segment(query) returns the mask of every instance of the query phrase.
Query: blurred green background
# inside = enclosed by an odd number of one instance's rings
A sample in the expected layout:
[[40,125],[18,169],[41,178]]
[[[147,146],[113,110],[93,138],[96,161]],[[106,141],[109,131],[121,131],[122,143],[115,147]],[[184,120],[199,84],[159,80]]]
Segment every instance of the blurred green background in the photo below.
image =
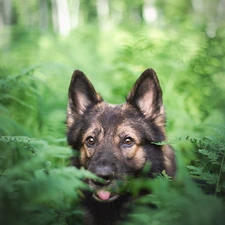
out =
[[[76,69],[82,70],[92,81],[96,89],[106,101],[113,103],[122,103],[134,82],[146,68],[153,68],[158,75],[162,87],[164,102],[167,114],[167,122],[168,140],[173,142],[177,151],[182,153],[183,161],[189,163],[196,158],[196,141],[193,145],[193,139],[199,139],[211,136],[216,128],[224,127],[225,113],[225,0],[188,0],[184,1],[148,0],[124,1],[112,0],[0,0],[0,144],[1,198],[0,210],[6,215],[9,210],[11,215],[18,215],[18,205],[22,204],[21,210],[26,210],[22,202],[37,202],[42,204],[47,198],[51,209],[63,207],[55,199],[58,189],[56,188],[52,198],[48,200],[50,191],[43,193],[38,192],[38,187],[46,185],[50,189],[48,181],[40,171],[48,174],[51,169],[62,168],[66,170],[67,158],[72,154],[66,143],[65,132],[65,123],[68,87],[72,73]],[[69,178],[66,171],[57,170],[62,172],[66,177],[60,176],[61,181],[65,178],[68,185],[79,187],[83,185],[78,181],[83,174],[73,170]],[[10,215],[4,223],[13,225],[15,221],[9,222]],[[76,182],[72,184],[67,182],[77,176]],[[221,172],[225,172],[224,164],[221,164]],[[38,186],[32,178],[41,181]],[[12,204],[11,198],[19,200]],[[64,189],[64,194],[73,192]],[[36,192],[37,199],[31,198]],[[68,199],[75,198],[73,193]],[[30,187],[34,192],[29,193]],[[53,221],[54,216],[48,220]],[[68,209],[71,215],[70,205]],[[74,214],[79,214],[77,210]]]
[[24,132],[35,137],[65,137],[64,125],[68,86],[74,69],[80,69],[88,76],[105,100],[115,103],[123,102],[132,85],[140,74],[148,67],[155,69],[159,77],[164,94],[164,102],[167,110],[169,137],[173,137],[188,135],[200,136],[208,129],[204,126],[223,123],[225,107],[224,97],[225,80],[224,71],[225,59],[224,55],[225,43],[225,12],[224,1],[197,0],[181,1],[148,1],[84,0],[29,0],[21,2],[14,0],[0,0],[0,32],[1,36],[0,43],[1,109],[1,134],[20,135]]

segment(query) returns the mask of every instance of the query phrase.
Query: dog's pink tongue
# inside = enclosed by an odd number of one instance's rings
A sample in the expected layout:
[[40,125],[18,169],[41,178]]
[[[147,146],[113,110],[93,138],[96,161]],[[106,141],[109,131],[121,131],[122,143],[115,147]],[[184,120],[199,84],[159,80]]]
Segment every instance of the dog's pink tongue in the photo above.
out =
[[108,200],[110,196],[110,192],[102,190],[101,190],[97,192],[97,196],[98,195],[100,199],[104,200]]

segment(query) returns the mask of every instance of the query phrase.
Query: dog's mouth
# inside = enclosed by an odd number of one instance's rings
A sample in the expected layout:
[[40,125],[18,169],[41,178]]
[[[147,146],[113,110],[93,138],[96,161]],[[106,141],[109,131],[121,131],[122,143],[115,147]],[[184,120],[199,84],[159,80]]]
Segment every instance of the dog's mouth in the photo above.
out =
[[97,191],[93,194],[93,198],[98,201],[103,202],[111,202],[115,200],[119,197],[119,194],[108,191],[102,189]]
[[92,189],[93,193],[92,197],[96,200],[102,202],[111,202],[115,200],[120,196],[118,192],[118,186],[116,180],[111,180],[110,183],[106,184],[107,185],[91,180],[89,180],[89,187]]

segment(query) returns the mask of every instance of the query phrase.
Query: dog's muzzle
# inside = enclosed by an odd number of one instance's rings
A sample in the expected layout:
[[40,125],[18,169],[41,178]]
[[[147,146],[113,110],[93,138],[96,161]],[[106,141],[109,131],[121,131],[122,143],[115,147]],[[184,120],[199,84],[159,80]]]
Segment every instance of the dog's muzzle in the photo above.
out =
[[93,197],[98,201],[104,202],[108,202],[113,201],[119,197],[119,194],[115,191],[118,189],[117,184],[117,179],[115,175],[112,167],[108,165],[98,165],[93,172],[99,177],[101,178],[103,182],[101,182],[97,180],[89,180],[89,186],[94,190]]

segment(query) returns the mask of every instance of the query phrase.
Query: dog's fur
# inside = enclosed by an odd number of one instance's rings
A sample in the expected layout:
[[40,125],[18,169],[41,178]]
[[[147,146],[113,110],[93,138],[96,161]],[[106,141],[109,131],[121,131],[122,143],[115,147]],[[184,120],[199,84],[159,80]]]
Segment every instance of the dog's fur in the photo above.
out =
[[125,181],[127,175],[138,176],[147,162],[150,162],[150,169],[147,176],[153,177],[165,170],[169,176],[174,177],[176,169],[173,149],[168,145],[157,145],[156,142],[161,142],[166,140],[165,129],[165,114],[162,99],[162,93],[156,73],[151,69],[146,69],[135,83],[124,104],[118,105],[112,105],[104,102],[102,98],[95,90],[93,86],[84,74],[80,71],[75,71],[71,80],[69,91],[69,98],[67,114],[67,133],[68,143],[74,150],[79,150],[80,154],[79,159],[74,159],[75,166],[79,168],[83,167],[105,180],[104,184],[93,180],[87,180],[88,184],[94,191],[94,193],[87,193],[83,203],[86,209],[85,224],[91,225],[116,224],[121,220],[126,209],[125,204],[130,201],[130,197],[129,193],[117,194],[118,181]]

